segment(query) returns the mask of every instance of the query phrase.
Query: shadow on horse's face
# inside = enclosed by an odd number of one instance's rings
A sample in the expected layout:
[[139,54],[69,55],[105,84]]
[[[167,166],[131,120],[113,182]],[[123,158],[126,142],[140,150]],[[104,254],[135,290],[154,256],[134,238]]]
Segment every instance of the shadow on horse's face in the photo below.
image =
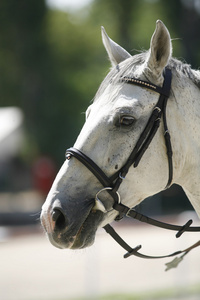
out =
[[[93,177],[87,169],[74,159],[68,161],[67,159],[56,178],[42,209],[41,220],[43,226],[48,236],[51,243],[58,248],[80,249],[89,246],[94,242],[96,230],[103,221],[106,215],[101,211],[95,208],[95,203],[94,196],[99,190],[101,185]],[[102,197],[106,207],[109,210],[112,204],[112,198],[106,193]],[[111,211],[110,215],[114,213]]]
[[[103,212],[99,211],[92,210],[93,205],[93,201],[84,201],[83,205],[78,204],[79,209],[77,211],[77,203],[63,206],[60,201],[55,200],[55,203],[52,207],[51,211],[45,211],[45,208],[41,218],[42,224],[48,235],[49,239],[54,246],[61,248],[80,249],[91,245],[94,241],[96,231],[103,217]],[[71,211],[73,213],[68,213]]]
[[[74,249],[87,247],[94,242],[95,234],[98,227],[106,224],[113,220],[118,213],[112,208],[114,201],[107,191],[103,191],[99,196],[102,204],[102,208],[96,206],[95,197],[102,189],[102,185],[92,173],[81,163],[73,156],[70,160],[66,159],[65,163],[59,172],[50,191],[42,210],[41,218],[42,224],[47,233],[52,244],[57,247]],[[133,143],[135,132],[131,130],[134,125],[131,121],[136,119],[131,117],[133,112],[133,107],[135,108],[134,115],[139,114],[141,110],[136,100],[129,99],[128,92],[126,98],[120,96],[116,104],[109,103],[102,107],[100,101],[93,104],[90,113],[84,126],[76,142],[75,147],[88,155],[96,164],[100,166],[104,173],[110,176],[120,170],[127,158],[130,151],[133,147]],[[128,178],[119,193],[125,198],[129,182]],[[130,122],[130,126],[119,126],[120,118],[125,122]],[[120,116],[126,114],[126,119],[124,119]],[[148,94],[144,90],[143,95]]]

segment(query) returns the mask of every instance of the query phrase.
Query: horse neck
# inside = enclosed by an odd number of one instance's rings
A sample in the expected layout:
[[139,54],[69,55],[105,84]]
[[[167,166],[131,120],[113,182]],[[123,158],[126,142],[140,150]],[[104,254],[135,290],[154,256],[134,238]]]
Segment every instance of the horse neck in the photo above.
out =
[[172,136],[172,144],[174,155],[174,182],[181,185],[197,213],[200,217],[200,144],[200,91],[198,87],[187,78],[184,78],[181,82],[175,79],[172,87],[172,91],[174,98],[169,105],[170,112],[171,110],[169,125],[172,124],[171,128]]

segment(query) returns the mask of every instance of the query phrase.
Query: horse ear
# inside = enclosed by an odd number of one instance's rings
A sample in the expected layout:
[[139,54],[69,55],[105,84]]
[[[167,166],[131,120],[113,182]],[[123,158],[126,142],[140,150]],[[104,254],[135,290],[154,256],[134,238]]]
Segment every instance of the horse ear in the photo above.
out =
[[106,50],[108,54],[110,60],[113,66],[115,66],[126,59],[132,56],[123,48],[116,43],[111,39],[110,39],[105,30],[103,26],[101,27],[102,39],[103,43]]
[[157,20],[156,24],[156,28],[153,35],[151,39],[150,47],[149,56],[147,60],[147,73],[149,69],[150,73],[151,71],[151,75],[155,76],[157,78],[161,76],[163,71],[163,70],[168,63],[169,60],[172,54],[172,47],[170,35],[167,29],[161,20]]

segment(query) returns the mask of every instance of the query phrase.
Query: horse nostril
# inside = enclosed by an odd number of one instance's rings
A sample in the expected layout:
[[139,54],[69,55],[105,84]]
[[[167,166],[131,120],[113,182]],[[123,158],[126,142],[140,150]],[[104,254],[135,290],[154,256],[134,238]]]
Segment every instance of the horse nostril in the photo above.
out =
[[58,208],[54,208],[52,214],[52,218],[55,223],[55,230],[58,229],[56,230],[61,230],[66,228],[68,224],[67,218],[66,217],[63,211],[61,210],[63,209]]
[[54,220],[56,222],[58,218],[59,218],[61,214],[60,210],[56,209],[54,209],[52,215],[53,222]]

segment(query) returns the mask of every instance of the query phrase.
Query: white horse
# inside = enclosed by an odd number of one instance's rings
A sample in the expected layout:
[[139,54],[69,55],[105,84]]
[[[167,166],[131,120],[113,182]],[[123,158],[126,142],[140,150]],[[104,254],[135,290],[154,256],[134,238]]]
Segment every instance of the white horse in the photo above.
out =
[[[147,88],[123,82],[121,78],[127,77],[142,80],[161,87],[164,81],[163,72],[166,67],[171,70],[172,76],[171,88],[166,113],[173,151],[173,178],[172,182],[182,186],[198,215],[200,216],[200,93],[200,72],[193,70],[189,66],[171,57],[172,53],[172,46],[169,32],[161,21],[157,21],[155,31],[151,39],[149,51],[133,56],[120,46],[110,39],[102,27],[102,34],[103,42],[113,67],[100,86],[93,102],[86,111],[86,121],[75,143],[74,147],[83,153],[99,166],[106,176],[110,177],[122,168],[133,150],[145,127],[159,98],[159,94]],[[111,193],[104,191],[102,184],[84,164],[73,156],[68,155],[55,180],[42,209],[41,221],[51,243],[58,248],[68,248],[75,249],[87,247],[94,242],[95,234],[98,227],[102,227],[114,220],[119,212],[113,208],[113,198]],[[137,168],[130,167],[128,173],[119,188],[117,194],[123,204],[129,207],[134,207],[146,198],[165,189],[169,174],[168,159],[163,132],[163,123],[162,123],[144,154]]]

